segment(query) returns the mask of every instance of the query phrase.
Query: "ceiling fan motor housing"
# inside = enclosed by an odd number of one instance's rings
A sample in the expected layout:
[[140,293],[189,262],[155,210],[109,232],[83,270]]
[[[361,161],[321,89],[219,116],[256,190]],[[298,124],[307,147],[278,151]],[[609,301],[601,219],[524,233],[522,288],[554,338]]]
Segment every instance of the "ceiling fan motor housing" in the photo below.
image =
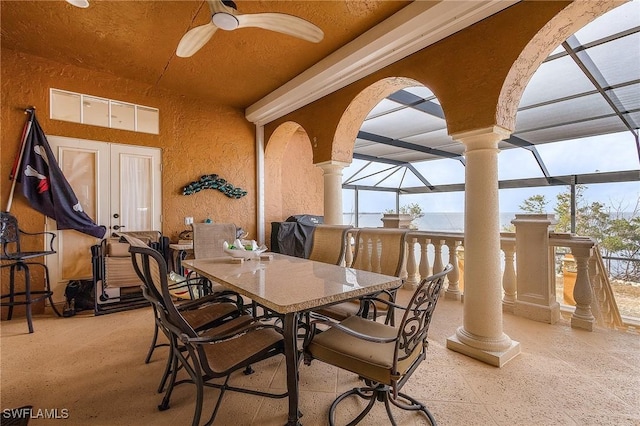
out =
[[[212,23],[221,29],[229,31],[237,29],[239,25],[239,21],[234,15],[224,12],[219,12],[212,15]],[[229,0],[222,0],[222,3],[226,6],[231,8],[237,11],[237,6],[233,1]]]

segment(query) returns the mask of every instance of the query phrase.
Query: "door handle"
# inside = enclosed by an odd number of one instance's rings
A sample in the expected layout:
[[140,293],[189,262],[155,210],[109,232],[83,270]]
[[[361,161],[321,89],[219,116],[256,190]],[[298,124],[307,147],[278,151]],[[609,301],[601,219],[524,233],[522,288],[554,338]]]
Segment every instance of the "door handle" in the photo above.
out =
[[120,230],[118,229],[123,228],[126,226],[114,225],[113,228],[115,230]]

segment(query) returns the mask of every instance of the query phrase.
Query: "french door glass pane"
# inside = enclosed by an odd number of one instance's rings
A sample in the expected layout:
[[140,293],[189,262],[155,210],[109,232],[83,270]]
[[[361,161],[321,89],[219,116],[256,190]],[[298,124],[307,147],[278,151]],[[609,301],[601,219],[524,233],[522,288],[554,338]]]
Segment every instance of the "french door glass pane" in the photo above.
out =
[[[60,152],[60,165],[63,173],[77,197],[81,206],[88,216],[95,220],[97,211],[96,188],[97,155],[96,151],[88,151],[66,148]],[[67,280],[92,277],[91,262],[79,262],[78,259],[88,258],[88,247],[95,243],[95,237],[73,231],[65,231],[59,234],[59,251],[63,254],[61,268],[61,280]]]
[[120,180],[123,184],[121,186],[121,192],[122,202],[120,203],[122,211],[122,223],[126,223],[128,231],[153,230],[153,224],[152,215],[153,211],[152,204],[152,192],[148,189],[152,187],[152,158],[140,156],[123,154],[121,157],[121,172]]

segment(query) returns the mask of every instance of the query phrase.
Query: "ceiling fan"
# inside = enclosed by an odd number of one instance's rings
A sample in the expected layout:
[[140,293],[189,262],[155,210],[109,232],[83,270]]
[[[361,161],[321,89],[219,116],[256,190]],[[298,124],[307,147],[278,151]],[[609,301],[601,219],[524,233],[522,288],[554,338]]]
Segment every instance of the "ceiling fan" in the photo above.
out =
[[240,28],[256,27],[278,32],[316,43],[321,41],[324,35],[323,31],[315,25],[301,18],[291,15],[280,13],[268,13],[242,14],[238,12],[236,4],[230,0],[207,0],[211,13],[211,22],[207,24],[193,28],[186,33],[179,42],[176,53],[180,57],[190,57],[207,43],[218,29],[230,31]]

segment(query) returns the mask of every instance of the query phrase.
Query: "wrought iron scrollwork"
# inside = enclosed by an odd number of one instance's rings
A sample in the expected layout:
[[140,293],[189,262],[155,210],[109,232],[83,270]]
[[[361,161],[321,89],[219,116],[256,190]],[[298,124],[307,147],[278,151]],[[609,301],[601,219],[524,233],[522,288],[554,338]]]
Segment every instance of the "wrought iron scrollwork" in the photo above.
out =
[[435,306],[442,289],[445,277],[445,275],[433,281],[423,281],[420,288],[416,291],[405,313],[406,321],[403,321],[404,327],[400,332],[397,347],[399,357],[403,358],[408,356],[413,352],[417,345],[426,342],[426,336]]

